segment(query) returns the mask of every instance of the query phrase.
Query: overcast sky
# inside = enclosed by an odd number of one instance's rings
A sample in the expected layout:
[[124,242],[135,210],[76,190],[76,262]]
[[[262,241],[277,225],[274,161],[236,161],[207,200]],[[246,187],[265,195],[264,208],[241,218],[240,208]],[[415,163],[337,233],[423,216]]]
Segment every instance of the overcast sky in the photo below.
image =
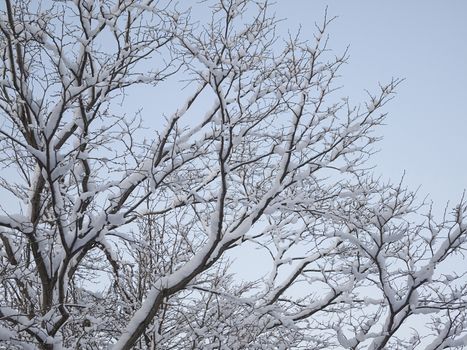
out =
[[277,0],[276,4],[277,16],[287,18],[283,25],[293,30],[301,23],[303,36],[311,36],[315,21],[320,21],[327,5],[329,15],[339,17],[330,27],[331,47],[339,51],[350,45],[350,62],[342,71],[344,92],[356,98],[361,97],[363,90],[375,88],[378,82],[387,82],[392,76],[407,78],[398,90],[398,94],[386,109],[389,113],[387,124],[382,130],[384,140],[380,143],[382,150],[375,158],[376,172],[395,181],[406,171],[406,183],[414,188],[421,184],[420,195],[428,195],[441,206],[448,200],[457,201],[467,186],[467,118],[466,114],[467,94],[467,1],[408,1],[404,0],[382,1],[367,0],[363,1]]
[[[376,91],[379,82],[386,83],[393,77],[406,79],[398,88],[396,98],[387,105],[385,110],[389,113],[385,126],[379,132],[385,138],[378,144],[382,151],[374,157],[375,173],[394,182],[399,181],[405,170],[405,182],[412,190],[420,186],[419,194],[421,199],[427,195],[436,202],[439,209],[444,207],[447,201],[457,202],[467,187],[467,118],[466,112],[467,98],[467,1],[399,0],[386,1],[362,0],[276,0],[275,5],[271,7],[278,18],[284,18],[278,34],[286,36],[288,31],[295,32],[301,24],[302,37],[312,39],[316,21],[321,22],[326,8],[329,16],[338,16],[329,28],[330,42],[329,47],[339,54],[350,45],[350,61],[341,70],[342,96],[349,95],[355,104],[364,100],[366,89]],[[175,110],[179,102],[172,91],[163,90],[158,93],[163,96],[165,110]],[[153,90],[138,92],[139,101],[134,104],[139,106],[141,100],[154,104]],[[207,9],[201,16],[208,20],[210,14]],[[189,6],[192,0],[180,3]],[[154,105],[143,110],[154,110]]]

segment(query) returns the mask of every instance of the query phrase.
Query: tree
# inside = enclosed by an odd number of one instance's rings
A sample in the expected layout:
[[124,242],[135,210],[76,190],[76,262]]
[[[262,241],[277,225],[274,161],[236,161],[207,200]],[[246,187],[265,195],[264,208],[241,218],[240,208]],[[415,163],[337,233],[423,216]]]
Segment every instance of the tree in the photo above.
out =
[[[197,22],[189,11],[171,1],[91,0],[30,2],[5,0],[1,21],[0,159],[1,174],[0,349],[136,349],[423,349],[462,348],[467,345],[466,268],[451,271],[449,261],[460,261],[466,246],[466,203],[464,199],[438,221],[404,184],[391,184],[375,179],[365,165],[378,138],[375,132],[386,116],[379,110],[392,98],[400,79],[382,85],[362,104],[353,106],[347,98],[336,99],[338,70],[347,60],[347,52],[336,56],[328,49],[327,28],[332,19],[325,16],[310,42],[297,35],[283,38],[276,33],[277,19],[269,15],[267,1],[222,0],[200,4],[213,14],[208,22]],[[231,266],[230,255],[249,246],[267,254],[271,268],[263,278],[243,282]],[[122,96],[139,91],[135,88],[154,89],[154,108],[144,117],[156,119],[161,126],[155,132],[145,132],[142,113],[130,118],[121,107]],[[186,98],[169,117],[162,116],[164,100],[157,94],[183,78]]]

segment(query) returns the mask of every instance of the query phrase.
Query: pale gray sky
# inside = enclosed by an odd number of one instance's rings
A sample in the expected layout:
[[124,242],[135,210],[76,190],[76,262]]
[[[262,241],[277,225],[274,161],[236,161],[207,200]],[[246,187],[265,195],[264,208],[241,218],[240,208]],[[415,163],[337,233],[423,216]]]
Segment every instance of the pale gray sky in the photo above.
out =
[[[399,181],[405,170],[405,183],[412,189],[420,188],[419,195],[434,200],[439,212],[449,200],[453,204],[458,201],[467,185],[467,116],[464,108],[467,103],[467,1],[401,0],[386,1],[364,0],[277,0],[272,9],[279,18],[284,18],[279,35],[287,36],[287,31],[295,32],[301,24],[302,37],[312,39],[316,21],[321,22],[326,8],[329,16],[338,16],[329,28],[330,41],[329,46],[338,54],[350,45],[350,61],[341,71],[343,90],[336,97],[348,95],[355,104],[363,101],[366,96],[365,89],[376,91],[378,82],[385,83],[394,77],[407,79],[399,86],[397,97],[384,108],[389,114],[385,126],[378,132],[384,139],[378,145],[382,151],[373,158],[376,174],[393,181]],[[126,100],[124,110],[143,107],[143,115],[146,122],[160,124],[160,111],[173,112],[179,105],[181,96],[173,94],[178,90],[171,84],[171,89],[161,88],[156,93],[150,89],[140,89]],[[199,17],[208,20],[210,13],[207,9]],[[181,1],[184,6],[189,6],[193,0]]]
[[397,97],[386,107],[389,114],[386,126],[381,130],[384,140],[380,143],[382,150],[375,158],[376,172],[395,181],[406,171],[406,183],[413,188],[421,185],[420,195],[429,195],[441,207],[449,200],[456,202],[467,187],[467,116],[464,108],[467,103],[467,1],[415,1],[397,0],[383,2],[371,0],[339,1],[311,0],[276,0],[277,16],[287,18],[284,25],[294,31],[301,23],[303,36],[311,36],[315,21],[320,21],[327,5],[329,15],[339,17],[330,28],[331,41],[330,45],[333,49],[342,50],[350,44],[350,63],[341,70],[345,93],[355,97],[354,103],[362,96],[363,89],[372,89],[379,81],[386,82],[393,76],[407,78],[399,88]]

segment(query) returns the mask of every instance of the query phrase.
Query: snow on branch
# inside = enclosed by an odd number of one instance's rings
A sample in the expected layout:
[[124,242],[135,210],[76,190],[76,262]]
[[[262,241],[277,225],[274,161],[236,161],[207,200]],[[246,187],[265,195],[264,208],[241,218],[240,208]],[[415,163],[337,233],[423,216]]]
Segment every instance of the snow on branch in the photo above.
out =
[[[328,28],[333,20],[326,13],[313,34],[280,36],[273,5],[263,0],[214,0],[200,2],[191,9],[184,2],[127,0],[5,1],[0,14],[1,76],[0,85],[0,197],[0,348],[17,349],[302,349],[460,349],[466,346],[467,271],[463,267],[467,233],[465,199],[440,219],[402,183],[385,183],[373,177],[367,161],[375,151],[380,126],[385,120],[384,106],[392,99],[401,80],[395,78],[369,91],[367,100],[358,105],[339,95],[338,75],[349,57],[346,51],[335,54],[328,46]],[[196,17],[209,10],[210,19]]]

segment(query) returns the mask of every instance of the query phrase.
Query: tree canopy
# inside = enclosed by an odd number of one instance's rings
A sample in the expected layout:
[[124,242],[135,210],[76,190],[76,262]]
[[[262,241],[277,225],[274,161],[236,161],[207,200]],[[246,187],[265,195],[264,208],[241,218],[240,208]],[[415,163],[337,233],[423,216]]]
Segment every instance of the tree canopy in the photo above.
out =
[[[334,20],[326,14],[309,37],[298,34],[281,35],[267,0],[205,0],[196,6],[211,15],[202,22],[182,2],[139,0],[4,1],[0,24],[0,51],[2,58],[0,85],[0,241],[0,349],[442,349],[467,347],[465,247],[467,232],[467,207],[464,199],[439,218],[402,183],[389,183],[374,177],[367,164],[379,136],[378,128],[385,120],[384,105],[393,98],[399,79],[379,85],[359,104],[339,96],[338,71],[347,61],[347,51],[337,55],[328,46],[328,25]],[[246,280],[232,267],[231,252],[241,259],[241,252],[248,247],[267,257],[265,265],[250,268],[268,271],[258,279]],[[126,96],[139,91],[152,92],[151,109],[129,116],[125,111]],[[162,113],[166,102],[160,89],[172,89],[177,108],[169,115]],[[145,128],[156,120],[155,131]],[[184,82],[183,92],[173,82]]]

